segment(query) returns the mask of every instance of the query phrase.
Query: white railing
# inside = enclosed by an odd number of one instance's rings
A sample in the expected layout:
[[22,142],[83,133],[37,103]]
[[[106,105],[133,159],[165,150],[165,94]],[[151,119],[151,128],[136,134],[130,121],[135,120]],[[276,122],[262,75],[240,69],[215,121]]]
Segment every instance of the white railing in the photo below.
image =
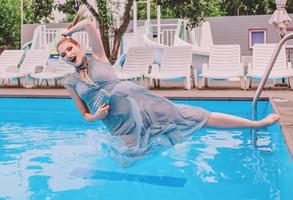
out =
[[43,35],[41,36],[45,38],[45,44],[44,46],[49,49],[51,50],[55,49],[59,39],[60,39],[61,35],[61,30],[63,29],[57,28],[55,29],[47,29],[43,30],[41,34]]
[[[174,42],[174,37],[176,33],[177,24],[162,24],[161,27],[160,40],[160,44],[169,45],[167,46],[172,46]],[[188,42],[188,41],[192,44],[196,46],[201,46],[202,36],[202,27],[195,27],[197,28],[193,28],[191,32],[189,32],[188,38],[187,40],[186,34],[187,34],[185,28],[184,29],[183,37],[186,38],[186,39],[183,39]],[[157,25],[152,25],[154,31],[155,30],[156,30]]]
[[[160,40],[160,44],[169,45],[167,46],[172,46],[174,41],[174,38],[176,31],[177,24],[161,24]],[[157,29],[157,25],[152,25],[154,31],[155,30]]]
[[192,44],[194,51],[196,48],[197,53],[205,55],[209,55],[209,51],[210,47],[214,44],[213,42],[211,30],[209,22],[204,22],[198,27],[193,28],[191,31],[186,30],[186,25],[184,21],[185,20],[178,20],[178,24],[176,32],[176,38],[177,38],[185,42]]
[[176,32],[176,29],[163,29],[161,33],[160,42],[160,43],[165,45],[172,46],[174,42],[174,36]]
[[[46,44],[45,46],[49,49],[54,50],[61,36],[61,33],[62,29],[60,28],[55,28],[53,29],[46,29],[42,32],[43,36],[45,39]],[[89,50],[90,49],[89,38],[88,40],[88,35],[85,31],[81,31],[73,34],[72,37],[73,39],[80,43],[81,47],[85,50]]]
[[202,34],[202,27],[195,27],[197,28],[193,28],[191,32],[190,31],[189,39],[192,44],[196,46],[201,46]]
[[[44,49],[55,50],[58,42],[61,36],[61,34],[62,28],[54,28],[50,29],[45,27],[44,25],[41,25],[35,30],[32,42],[32,49]],[[79,42],[83,50],[90,50],[90,42],[89,44],[88,34],[84,31],[79,31],[81,32],[77,32],[72,35],[72,38],[78,42]]]
[[[61,34],[62,28],[41,28],[43,29],[38,29],[34,34],[34,38],[36,38],[36,39],[33,40],[34,45],[33,45],[35,49],[46,49],[55,50],[58,42],[61,36]],[[85,31],[82,31],[72,34],[72,38],[78,42],[81,46],[82,49],[86,51],[90,51],[92,49],[91,48],[87,32]],[[110,39],[110,47],[111,51],[112,51],[114,39]]]
[[89,41],[88,35],[86,31],[81,31],[74,33],[72,36],[73,39],[80,43],[81,46],[83,50],[89,50],[91,49]]

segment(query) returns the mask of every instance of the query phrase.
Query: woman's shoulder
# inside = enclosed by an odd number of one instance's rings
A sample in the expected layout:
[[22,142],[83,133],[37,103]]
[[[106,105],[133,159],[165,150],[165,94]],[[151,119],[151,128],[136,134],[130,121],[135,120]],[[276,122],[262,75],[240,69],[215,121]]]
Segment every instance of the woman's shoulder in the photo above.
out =
[[79,82],[79,78],[77,72],[74,72],[74,73],[68,76],[64,79],[64,86],[67,88],[75,88],[76,83]]

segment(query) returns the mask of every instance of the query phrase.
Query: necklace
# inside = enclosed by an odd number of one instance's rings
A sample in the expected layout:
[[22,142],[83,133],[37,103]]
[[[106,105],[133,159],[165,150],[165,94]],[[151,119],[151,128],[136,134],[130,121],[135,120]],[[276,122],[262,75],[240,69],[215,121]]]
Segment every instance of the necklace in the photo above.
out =
[[84,70],[88,68],[88,61],[87,57],[83,57],[82,62],[80,65],[76,66],[75,65],[75,69],[77,72],[81,72],[79,71]]
[[81,74],[82,78],[82,82],[83,81],[89,85],[92,85],[97,87],[95,83],[93,81],[89,75],[88,70],[88,64],[87,67],[79,71],[81,72],[78,72],[83,74]]

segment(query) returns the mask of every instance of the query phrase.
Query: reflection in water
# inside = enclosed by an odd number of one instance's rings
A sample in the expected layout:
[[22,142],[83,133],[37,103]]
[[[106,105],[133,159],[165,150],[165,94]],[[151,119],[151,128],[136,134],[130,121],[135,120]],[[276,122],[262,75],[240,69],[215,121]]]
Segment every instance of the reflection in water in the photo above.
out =
[[8,125],[0,127],[0,148],[2,153],[0,155],[0,179],[2,183],[5,183],[5,187],[0,187],[0,197],[8,197],[12,199],[30,199],[31,191],[36,183],[34,177],[48,177],[46,180],[47,190],[54,192],[69,190],[81,189],[92,182],[88,179],[73,177],[69,174],[76,168],[92,168],[97,160],[107,157],[107,149],[104,144],[108,144],[109,136],[103,133],[104,129],[86,131],[77,129],[73,131],[52,131],[45,129],[41,129],[38,127],[23,127],[15,125]]
[[[200,177],[203,181],[204,182],[218,182],[217,177],[221,177],[216,174],[220,172],[218,172],[209,165],[209,160],[213,160],[217,154],[218,154],[220,149],[224,148],[231,149],[239,149],[241,146],[243,142],[238,138],[241,134],[241,132],[237,131],[223,131],[211,130],[206,132],[208,133],[208,134],[201,137],[201,140],[205,147],[197,149],[201,152],[196,158],[195,163],[197,167],[197,170],[196,175]],[[222,179],[223,177],[227,178],[222,172]]]
[[[184,167],[190,165],[196,166],[196,176],[200,178],[204,182],[217,182],[218,175],[215,173],[220,173],[210,165],[210,161],[214,159],[217,154],[219,154],[219,150],[224,148],[231,149],[239,149],[244,142],[238,137],[241,135],[241,131],[228,131],[208,130],[199,137],[194,140],[180,144],[175,145],[174,152],[172,153],[172,157],[181,161],[177,161],[173,164],[178,167]],[[225,178],[224,173],[219,177]],[[190,152],[194,157],[190,156]]]
[[[188,186],[191,180],[193,185],[199,182],[206,183],[240,183],[248,187],[252,184],[269,184],[271,199],[278,199],[280,192],[279,186],[271,180],[279,173],[275,171],[275,163],[271,155],[272,149],[270,134],[264,131],[259,133],[258,149],[253,149],[249,142],[249,133],[237,130],[220,130],[204,129],[193,135],[193,139],[164,150],[153,156],[146,156],[143,162],[137,163],[130,169],[120,169],[112,158],[113,156],[109,144],[112,138],[102,126],[98,129],[90,129],[58,127],[51,131],[48,127],[24,126],[13,124],[0,126],[0,177],[1,183],[5,183],[5,187],[0,187],[0,197],[8,197],[12,199],[44,199],[58,193],[66,191],[78,191],[94,185],[102,189],[113,184],[111,180],[113,173],[116,177],[115,181],[143,184],[169,186],[173,184],[168,180],[184,180],[182,187]],[[91,172],[90,175],[76,174],[77,169],[86,169],[81,172]],[[34,195],[37,194],[44,194],[40,197]],[[174,166],[170,173],[170,166]],[[168,175],[166,180],[164,173]],[[118,191],[119,187],[114,187]]]
[[[270,165],[269,161],[265,161],[264,158],[263,152],[271,152],[272,150],[270,136],[268,132],[263,131],[258,133],[259,135],[258,145],[257,149],[254,149],[249,142],[244,142],[250,140],[249,131],[229,130],[217,130],[207,129],[200,134],[196,134],[192,140],[181,144],[177,144],[170,154],[174,160],[173,165],[185,171],[187,170],[191,170],[194,165],[195,169],[194,175],[199,178],[204,182],[217,182],[221,180],[235,179],[236,176],[241,179],[245,179],[249,177],[254,177],[254,183],[265,183],[269,181],[265,178],[267,175],[267,170],[264,170],[267,165]],[[235,169],[234,171],[230,169]]]

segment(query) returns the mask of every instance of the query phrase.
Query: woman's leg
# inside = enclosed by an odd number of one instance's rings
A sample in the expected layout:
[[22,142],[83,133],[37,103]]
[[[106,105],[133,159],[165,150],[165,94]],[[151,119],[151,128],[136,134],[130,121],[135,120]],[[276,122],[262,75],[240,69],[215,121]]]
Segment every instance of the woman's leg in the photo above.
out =
[[220,113],[212,112],[205,125],[205,127],[225,128],[255,128],[267,126],[275,123],[280,120],[279,119],[279,115],[275,114],[271,114],[267,116],[267,117],[263,119],[258,121],[254,121],[247,119],[235,116],[222,113]]

